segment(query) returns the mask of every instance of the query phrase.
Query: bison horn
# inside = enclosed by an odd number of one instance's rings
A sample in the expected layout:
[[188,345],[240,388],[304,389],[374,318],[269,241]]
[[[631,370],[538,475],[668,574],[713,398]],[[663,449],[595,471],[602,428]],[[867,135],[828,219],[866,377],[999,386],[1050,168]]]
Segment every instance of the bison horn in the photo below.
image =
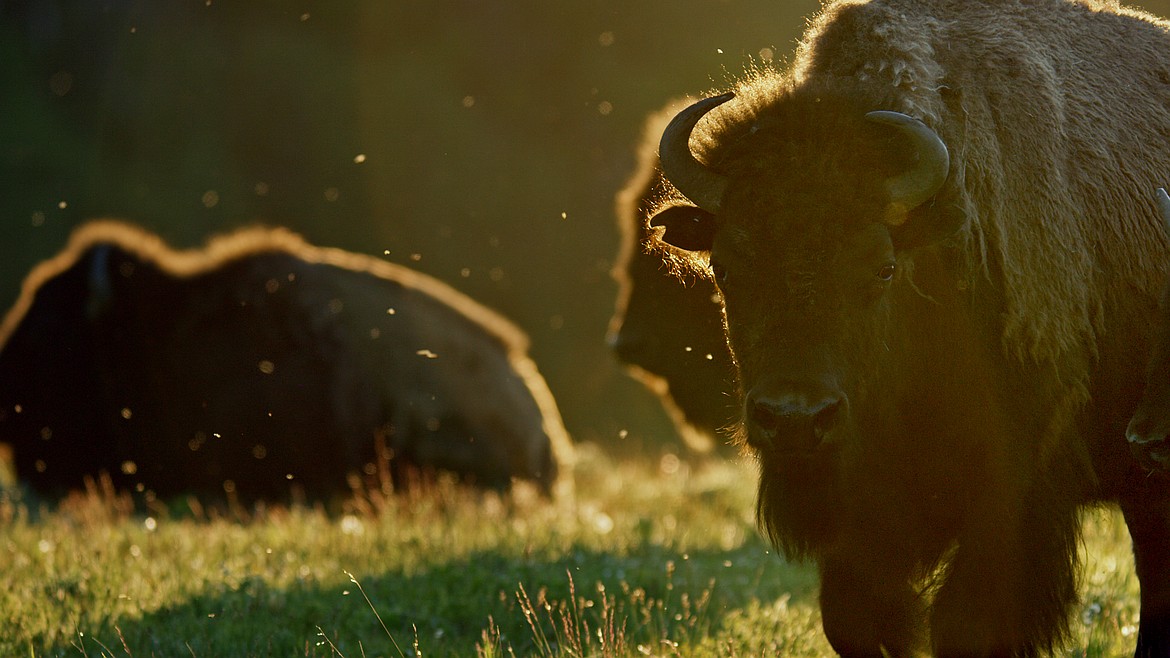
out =
[[916,164],[907,172],[887,179],[885,183],[890,205],[887,222],[897,226],[905,221],[907,212],[921,204],[938,192],[947,178],[949,170],[949,153],[945,144],[935,132],[920,120],[898,112],[890,111],[871,111],[864,116],[871,121],[893,127],[909,139],[914,149]]
[[1156,191],[1156,197],[1163,220],[1163,227],[1170,236],[1170,196],[1164,188],[1159,187]]
[[724,176],[713,171],[695,158],[690,149],[689,140],[692,131],[700,118],[716,107],[732,99],[735,94],[727,93],[722,95],[703,99],[691,105],[677,114],[664,130],[659,147],[660,163],[666,178],[684,195],[700,208],[714,214],[718,212],[728,182]]

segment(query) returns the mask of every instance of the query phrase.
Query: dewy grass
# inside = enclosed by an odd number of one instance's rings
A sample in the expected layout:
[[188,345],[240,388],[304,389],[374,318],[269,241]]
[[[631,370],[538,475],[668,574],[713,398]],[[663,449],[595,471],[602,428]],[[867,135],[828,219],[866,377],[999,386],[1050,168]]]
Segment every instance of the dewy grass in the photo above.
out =
[[[552,501],[523,486],[508,495],[467,491],[444,481],[426,490],[361,495],[336,514],[308,507],[169,511],[160,505],[141,511],[101,485],[52,509],[31,509],[10,499],[0,503],[0,656],[387,656],[566,657],[832,655],[820,629],[814,570],[782,561],[754,529],[754,475],[752,466],[716,461],[689,462],[670,454],[618,462],[586,446],[575,469],[575,492]],[[1082,595],[1067,656],[1112,656],[1132,652],[1138,607],[1127,533],[1117,514],[1103,511],[1087,514]]]

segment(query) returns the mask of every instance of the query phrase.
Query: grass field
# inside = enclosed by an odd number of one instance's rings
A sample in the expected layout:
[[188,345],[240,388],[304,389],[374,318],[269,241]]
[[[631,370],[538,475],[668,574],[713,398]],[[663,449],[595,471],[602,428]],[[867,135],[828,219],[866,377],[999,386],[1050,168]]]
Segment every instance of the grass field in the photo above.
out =
[[[523,488],[505,496],[471,493],[448,484],[386,498],[376,491],[350,501],[340,514],[305,508],[210,513],[200,509],[133,513],[119,497],[97,491],[67,501],[53,511],[0,502],[0,656],[637,656],[831,656],[819,628],[814,571],[785,563],[758,536],[754,527],[754,472],[749,465],[714,462],[687,463],[670,454],[618,463],[595,449],[584,449],[576,467],[573,492],[551,501]],[[1103,510],[1086,517],[1083,599],[1074,620],[1070,656],[1117,656],[1133,652],[1138,594],[1125,530],[1117,515]]]

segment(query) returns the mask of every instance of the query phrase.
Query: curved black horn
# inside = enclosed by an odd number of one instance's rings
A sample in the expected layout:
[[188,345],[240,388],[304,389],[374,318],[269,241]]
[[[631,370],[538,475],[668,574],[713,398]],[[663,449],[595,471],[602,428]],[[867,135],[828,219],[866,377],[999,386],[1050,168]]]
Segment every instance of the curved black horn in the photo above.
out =
[[1159,187],[1156,191],[1156,197],[1163,220],[1163,227],[1170,236],[1170,196],[1164,188]]
[[892,223],[904,220],[905,213],[926,201],[941,188],[949,173],[949,153],[945,144],[935,132],[920,120],[899,112],[881,110],[868,112],[865,117],[874,122],[890,126],[898,130],[911,141],[915,153],[916,163],[909,171],[886,180],[885,186],[890,198],[891,207],[897,211],[890,215]]
[[732,99],[734,93],[726,93],[721,95],[700,100],[678,113],[663,132],[659,147],[660,163],[666,178],[684,195],[700,208],[712,213],[717,213],[727,184],[725,177],[711,170],[697,160],[690,150],[689,139],[692,131],[699,119],[714,108]]

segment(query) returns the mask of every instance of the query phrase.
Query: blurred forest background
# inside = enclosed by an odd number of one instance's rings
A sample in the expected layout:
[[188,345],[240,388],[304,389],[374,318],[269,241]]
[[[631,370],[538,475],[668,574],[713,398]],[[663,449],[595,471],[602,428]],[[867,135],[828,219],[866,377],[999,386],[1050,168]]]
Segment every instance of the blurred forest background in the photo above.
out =
[[[0,305],[9,306],[26,271],[62,248],[70,230],[87,219],[108,215],[140,223],[176,246],[198,246],[208,235],[248,224],[286,225],[318,244],[381,256],[438,277],[511,318],[530,333],[533,352],[576,439],[646,449],[675,441],[668,420],[653,396],[625,374],[603,343],[617,288],[610,275],[618,242],[612,199],[631,172],[643,118],[670,99],[724,85],[753,61],[786,61],[817,0],[583,0],[576,2],[529,0],[0,0]],[[1170,13],[1170,0],[1139,4],[1160,16]]]

